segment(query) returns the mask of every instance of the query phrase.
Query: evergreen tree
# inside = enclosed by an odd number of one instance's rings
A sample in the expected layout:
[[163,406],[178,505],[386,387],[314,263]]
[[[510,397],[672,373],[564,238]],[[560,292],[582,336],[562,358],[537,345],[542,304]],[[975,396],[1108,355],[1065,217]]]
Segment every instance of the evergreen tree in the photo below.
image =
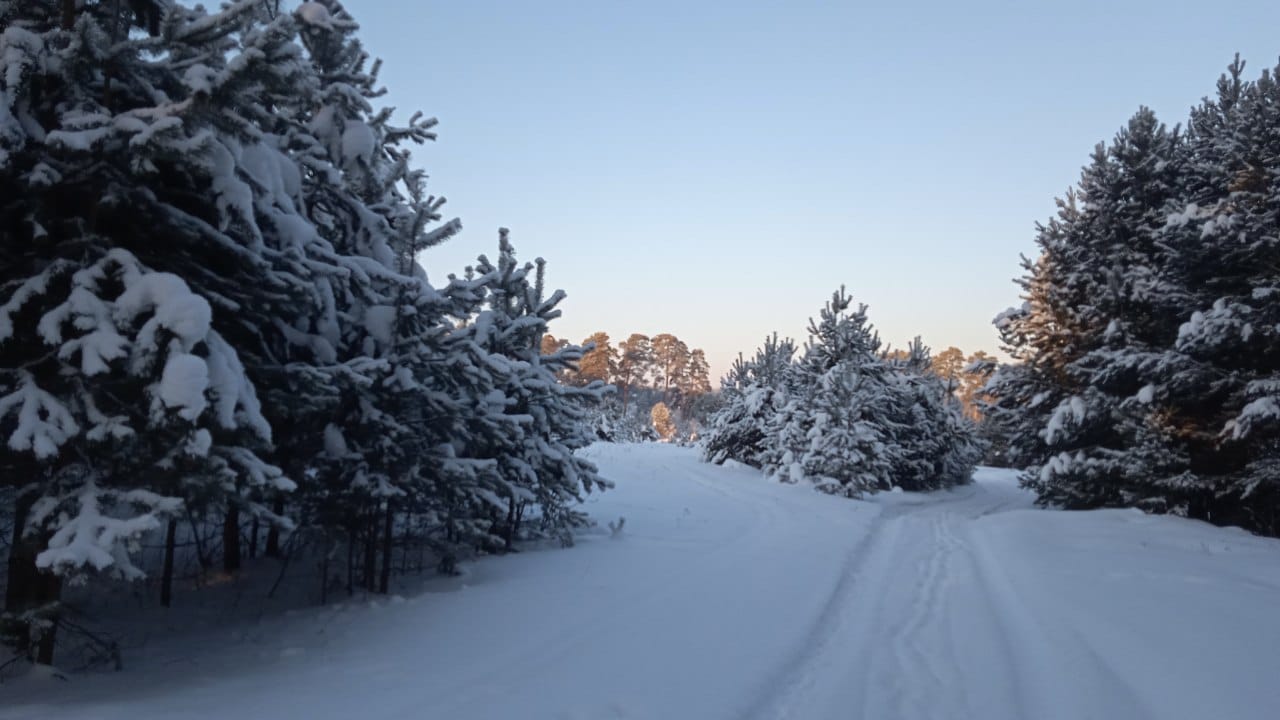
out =
[[1169,490],[1182,481],[1178,448],[1162,444],[1147,423],[1145,409],[1134,399],[1147,381],[1143,368],[1174,335],[1170,315],[1161,305],[1160,252],[1154,238],[1164,222],[1164,210],[1176,186],[1174,151],[1179,135],[1166,130],[1146,108],[1139,111],[1108,147],[1099,146],[1079,185],[1084,207],[1062,236],[1054,262],[1057,275],[1050,301],[1072,303],[1058,312],[1072,315],[1070,344],[1056,354],[1063,397],[1051,411],[1042,432],[1047,457],[1026,480],[1044,500],[1074,507],[1164,501]]
[[1147,109],[1140,110],[1108,147],[1100,147],[1055,220],[1040,230],[1038,260],[1024,263],[1025,306],[997,319],[1007,347],[1017,362],[997,371],[984,391],[991,397],[988,421],[1010,436],[1009,459],[1030,467],[1024,481],[1046,502],[1072,507],[1135,506],[1277,532],[1278,495],[1275,482],[1277,312],[1269,298],[1276,283],[1276,142],[1276,83],[1271,72],[1252,82],[1243,80],[1243,63],[1236,61],[1218,83],[1218,95],[1194,110],[1186,135],[1164,129]]
[[1218,94],[1193,110],[1183,156],[1181,191],[1158,240],[1172,252],[1168,270],[1173,299],[1183,308],[1170,349],[1155,365],[1149,388],[1144,391],[1163,434],[1186,445],[1187,476],[1166,503],[1174,511],[1223,523],[1238,524],[1271,534],[1280,534],[1280,457],[1277,452],[1280,424],[1280,314],[1274,297],[1280,284],[1280,245],[1275,228],[1280,224],[1280,141],[1277,71],[1265,71],[1257,81],[1243,80],[1244,63],[1237,58],[1218,82]]
[[809,338],[802,356],[795,361],[792,342],[770,338],[750,363],[739,359],[724,384],[725,405],[712,419],[704,450],[705,460],[718,463],[731,458],[759,468],[777,480],[790,483],[811,482],[819,491],[853,497],[898,486],[913,490],[930,490],[968,482],[982,449],[973,424],[963,417],[959,404],[932,369],[928,351],[918,339],[900,355],[885,352],[863,306],[851,311],[852,300],[842,287],[809,324]]
[[651,373],[653,361],[653,350],[650,338],[640,333],[634,333],[626,340],[619,344],[619,351],[615,381],[621,392],[622,412],[625,416],[630,397],[635,389],[643,385]]
[[[148,4],[144,24],[159,37],[129,34],[130,10],[112,2],[62,3],[48,1],[5,5],[0,24],[6,27],[0,129],[4,272],[0,317],[0,417],[13,454],[5,456],[6,477],[20,478],[6,611],[18,635],[37,628],[30,613],[58,600],[58,577],[90,571],[137,576],[127,554],[128,542],[179,511],[239,510],[283,524],[261,501],[294,486],[265,460],[273,436],[256,394],[258,368],[289,342],[278,326],[306,312],[322,262],[307,263],[318,243],[281,230],[287,217],[298,217],[289,172],[262,126],[266,119],[260,97],[310,86],[290,38],[293,19],[284,16],[266,25],[253,4],[241,3],[214,14],[163,1]],[[53,645],[51,631],[36,642],[36,656],[48,660]]]
[[664,403],[681,404],[679,395],[686,384],[690,361],[690,352],[686,344],[678,338],[668,333],[654,335],[651,341],[651,346],[654,377],[658,387],[662,390]]
[[651,411],[651,422],[654,430],[663,440],[670,440],[676,435],[677,429],[670,410],[666,404],[660,401],[654,405]]
[[750,361],[739,356],[722,382],[723,407],[712,416],[703,451],[704,459],[719,465],[730,459],[758,468],[763,466],[770,425],[779,407],[786,403],[784,387],[785,376],[791,366],[796,349],[792,339],[779,339],[776,333],[767,338]]
[[[8,449],[0,458],[13,520],[3,633],[36,660],[51,660],[62,581],[141,575],[131,553],[143,534],[166,530],[162,604],[171,601],[176,518],[189,519],[199,544],[207,527],[221,527],[224,570],[237,569],[247,522],[252,554],[262,523],[268,527],[268,553],[284,553],[281,532],[302,543],[315,532],[347,540],[347,584],[387,593],[395,541],[414,531],[448,561],[458,548],[511,545],[529,508],[541,533],[562,537],[581,519],[572,503],[606,483],[573,451],[588,442],[583,413],[605,390],[598,381],[573,390],[558,382],[583,356],[576,346],[543,347],[561,293],[543,296],[541,263],[519,267],[504,241],[498,263],[436,289],[417,262],[418,254],[457,233],[458,221],[441,222],[442,201],[425,193],[425,174],[412,168],[408,147],[434,139],[434,121],[414,114],[403,127],[371,104],[382,92],[349,14],[334,0],[303,3],[292,15],[268,3],[236,2],[214,13],[166,0],[0,3],[0,269],[0,431]],[[331,575],[325,543],[322,596]]]
[[963,352],[958,348],[952,346],[932,357],[931,367],[933,372],[940,378],[950,391],[958,393],[962,385],[962,375],[965,365],[965,358]]
[[866,317],[866,305],[850,312],[851,299],[841,287],[809,326],[809,339],[803,356],[789,375],[790,396],[771,433],[776,442],[766,471],[780,475],[785,481],[798,482],[807,478],[823,491],[853,497],[892,486],[892,463],[888,453],[887,398],[889,366],[880,357],[880,339]]
[[[599,402],[605,388],[600,382],[584,387],[569,387],[556,382],[555,373],[581,360],[582,350],[574,345],[545,358],[539,350],[549,322],[561,314],[557,307],[564,297],[563,290],[547,296],[544,290],[544,261],[519,266],[505,229],[501,231],[498,264],[482,256],[476,270],[488,293],[484,309],[475,319],[473,342],[491,353],[487,364],[494,376],[495,407],[504,423],[502,437],[482,439],[487,445],[477,457],[492,457],[498,470],[497,484],[490,488],[505,516],[495,523],[506,548],[511,548],[527,508],[534,507],[539,515],[539,531],[571,545],[570,530],[585,520],[573,507],[587,491],[608,486],[591,462],[573,453],[594,440],[588,432],[584,402]],[[484,494],[483,498],[493,503],[495,498]]]
[[587,384],[593,382],[609,383],[618,373],[617,365],[618,361],[617,350],[611,345],[609,335],[603,332],[598,332],[583,341],[584,353],[576,374],[579,383]]
[[712,392],[710,377],[710,368],[705,353],[702,349],[694,348],[690,354],[688,367],[685,379],[686,383],[682,390],[685,396],[690,397],[702,396]]

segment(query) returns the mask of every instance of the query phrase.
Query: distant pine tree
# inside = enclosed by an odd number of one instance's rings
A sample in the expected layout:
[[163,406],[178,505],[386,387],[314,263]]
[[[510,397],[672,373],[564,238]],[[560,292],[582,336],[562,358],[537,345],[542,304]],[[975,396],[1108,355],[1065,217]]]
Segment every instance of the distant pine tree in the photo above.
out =
[[966,419],[946,384],[930,371],[929,351],[918,341],[900,354],[883,353],[879,337],[868,319],[865,305],[851,311],[852,300],[842,287],[810,323],[808,343],[797,360],[793,343],[769,337],[752,361],[737,360],[724,385],[725,406],[711,418],[704,446],[704,458],[717,464],[730,458],[762,469],[769,476],[787,483],[809,482],[823,492],[853,497],[898,486],[919,491],[966,483],[983,451],[972,423]]

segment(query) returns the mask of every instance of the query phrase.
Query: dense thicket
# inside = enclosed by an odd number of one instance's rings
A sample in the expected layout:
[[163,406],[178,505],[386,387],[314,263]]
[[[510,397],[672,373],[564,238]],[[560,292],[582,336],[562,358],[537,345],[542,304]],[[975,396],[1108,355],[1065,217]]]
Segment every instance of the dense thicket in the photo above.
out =
[[751,360],[738,359],[723,383],[725,406],[714,415],[704,445],[705,459],[718,464],[730,459],[749,464],[786,483],[808,482],[824,492],[852,497],[897,487],[907,490],[930,490],[967,483],[982,450],[974,423],[968,418],[947,379],[933,370],[929,351],[918,339],[904,352],[890,352],[882,346],[863,306],[851,310],[851,298],[841,289],[810,324],[808,341],[799,356],[793,341],[770,336]]
[[397,126],[390,110],[376,108],[377,70],[355,37],[356,25],[336,0],[309,1],[290,14],[269,2],[238,0],[215,12],[169,0],[0,2],[0,438],[0,487],[9,556],[2,631],[24,654],[47,663],[53,654],[63,583],[140,577],[133,558],[142,538],[164,538],[161,603],[171,603],[175,546],[191,542],[202,566],[235,573],[244,555],[314,551],[322,556],[321,596],[334,584],[387,592],[389,576],[407,553],[427,551],[447,568],[461,551],[507,549],[517,538],[542,535],[567,539],[581,494],[605,484],[573,450],[591,441],[583,413],[603,392],[600,382],[569,388],[558,379],[582,357],[576,345],[540,352],[562,294],[544,292],[542,262],[520,265],[503,232],[496,263],[483,258],[464,275],[433,286],[416,260],[421,252],[458,232],[411,163],[408,147],[433,139],[434,121],[417,115]]
[[1131,506],[1241,526],[1272,535],[1280,533],[1280,251],[1280,87],[1273,71],[1249,82],[1238,59],[1218,82],[1217,95],[1193,109],[1184,130],[1166,128],[1149,109],[1140,109],[1109,145],[1098,145],[1077,186],[1060,201],[1058,216],[1038,228],[1036,259],[1024,259],[1023,306],[1001,313],[996,322],[1009,354],[1017,361],[996,373],[988,388],[994,400],[992,420],[1009,440],[1011,459],[1027,468],[1023,481],[1045,502],[1072,508]]

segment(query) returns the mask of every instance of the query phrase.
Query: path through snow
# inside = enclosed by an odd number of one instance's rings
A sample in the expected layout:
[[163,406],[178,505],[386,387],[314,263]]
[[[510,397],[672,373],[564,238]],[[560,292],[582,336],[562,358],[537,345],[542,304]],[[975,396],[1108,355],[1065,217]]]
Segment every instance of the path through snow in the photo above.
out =
[[1280,667],[1280,542],[1192,522],[1125,511],[1070,513],[1035,510],[1007,472],[981,470],[974,485],[934,495],[888,494],[858,503],[767,482],[751,469],[704,465],[691,450],[661,445],[596,446],[589,451],[618,488],[591,499],[587,507],[600,523],[627,517],[621,537],[588,533],[575,549],[531,552],[474,563],[463,583],[429,582],[427,591],[408,600],[313,609],[195,647],[182,635],[148,647],[125,673],[0,686],[0,718],[276,718],[785,718],[983,718],[1271,718],[1280,700],[1274,672]]

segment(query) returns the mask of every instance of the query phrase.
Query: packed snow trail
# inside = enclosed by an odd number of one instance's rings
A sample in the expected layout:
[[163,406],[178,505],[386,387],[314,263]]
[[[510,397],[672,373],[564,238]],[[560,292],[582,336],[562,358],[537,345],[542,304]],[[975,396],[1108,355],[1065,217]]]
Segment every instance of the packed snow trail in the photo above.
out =
[[[893,493],[858,503],[768,482],[752,469],[701,464],[692,450],[660,445],[597,446],[588,451],[618,488],[592,498],[587,507],[601,525],[572,549],[529,552],[473,563],[462,581],[434,580],[415,598],[307,610],[242,630],[182,634],[134,652],[126,673],[0,685],[0,718],[540,718],[804,718],[931,719],[1272,717],[1280,696],[1272,677],[1280,662],[1280,542],[1193,522],[1124,511],[1069,513],[1035,510],[1007,472],[979,471],[975,485],[932,495]],[[621,516],[627,522],[616,538],[605,526]]]
[[1006,510],[1030,506],[1030,498],[1015,486],[1008,474],[987,472],[972,486],[930,496],[888,496],[878,502],[883,508],[851,573],[850,594],[841,601],[842,612],[826,629],[825,645],[789,671],[788,681],[754,713],[759,718],[1021,718],[1144,717],[1148,715],[1121,683],[1060,637],[1047,638],[1042,619],[1030,619],[1018,596],[972,528],[984,517]]

